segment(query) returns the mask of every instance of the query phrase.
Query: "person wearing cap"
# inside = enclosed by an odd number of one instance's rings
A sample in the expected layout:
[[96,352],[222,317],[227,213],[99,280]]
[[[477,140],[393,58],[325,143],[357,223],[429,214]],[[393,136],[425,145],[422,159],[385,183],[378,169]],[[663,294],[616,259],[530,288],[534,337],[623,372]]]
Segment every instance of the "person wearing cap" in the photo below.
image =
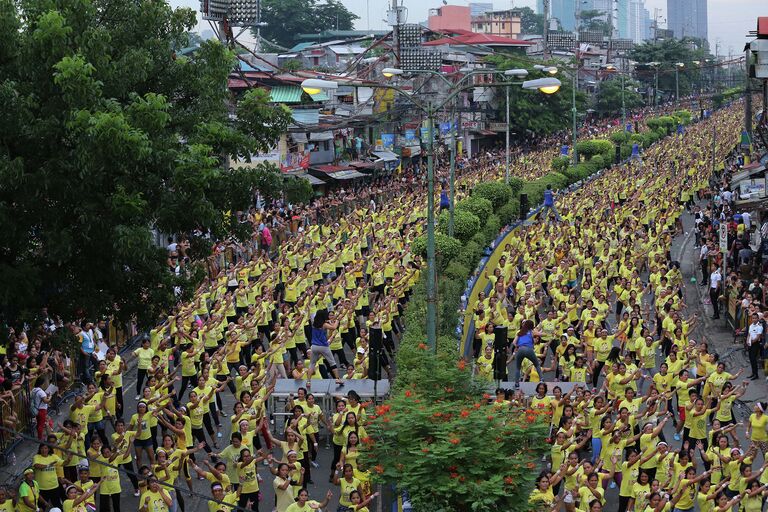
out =
[[37,512],[41,506],[46,507],[51,506],[41,495],[38,482],[34,479],[35,471],[31,466],[23,471],[23,479],[19,487],[18,494],[18,501],[17,506],[19,512]]

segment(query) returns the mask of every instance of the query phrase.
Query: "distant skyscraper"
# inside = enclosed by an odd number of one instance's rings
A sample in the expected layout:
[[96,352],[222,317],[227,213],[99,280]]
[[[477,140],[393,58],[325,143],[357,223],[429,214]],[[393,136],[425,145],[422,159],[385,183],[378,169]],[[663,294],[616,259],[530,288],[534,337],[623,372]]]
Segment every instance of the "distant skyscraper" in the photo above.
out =
[[469,2],[470,11],[470,15],[473,17],[483,16],[486,12],[490,12],[494,10],[493,3],[489,2]]
[[707,40],[708,36],[708,29],[707,0],[667,0],[667,11],[668,29],[672,30],[674,37],[679,39],[685,37],[695,37]]
[[652,37],[649,34],[651,21],[649,13],[645,6],[644,0],[631,0],[629,7],[629,31],[628,38],[632,39],[637,45]]
[[[574,31],[576,23],[575,22],[575,17],[577,5],[577,0],[550,0],[550,8],[549,17],[550,19],[555,18],[559,21],[564,31]],[[543,4],[543,0],[537,0],[537,12],[543,15],[544,9]]]

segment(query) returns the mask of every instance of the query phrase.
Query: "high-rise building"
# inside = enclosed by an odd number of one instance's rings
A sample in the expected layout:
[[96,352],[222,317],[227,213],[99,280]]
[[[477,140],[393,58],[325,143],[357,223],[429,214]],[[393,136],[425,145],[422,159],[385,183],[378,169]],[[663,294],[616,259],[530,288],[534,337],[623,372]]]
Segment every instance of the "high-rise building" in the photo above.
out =
[[[574,31],[576,24],[576,17],[577,1],[581,2],[584,0],[550,0],[549,17],[551,19],[557,19],[562,29],[566,31]],[[537,13],[544,14],[544,4],[543,0],[537,0]]]
[[478,17],[483,15],[488,12],[494,11],[494,7],[492,2],[471,2],[469,4],[471,17]]
[[707,0],[667,0],[667,12],[668,28],[672,31],[675,38],[694,37],[707,40],[708,36],[708,29]]
[[652,23],[649,12],[645,7],[644,0],[631,0],[629,7],[629,33],[627,37],[633,40],[634,43],[639,44],[646,40],[651,38],[650,31],[650,27]]

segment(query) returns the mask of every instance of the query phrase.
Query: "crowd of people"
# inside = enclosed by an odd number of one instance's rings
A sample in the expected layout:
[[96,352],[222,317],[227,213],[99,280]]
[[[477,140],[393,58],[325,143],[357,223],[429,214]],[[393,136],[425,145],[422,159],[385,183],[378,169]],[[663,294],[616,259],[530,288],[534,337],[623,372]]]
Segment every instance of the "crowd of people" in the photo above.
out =
[[[528,501],[538,509],[601,512],[609,492],[618,494],[618,512],[711,511],[725,512],[738,505],[741,510],[759,512],[768,493],[768,427],[767,404],[758,400],[745,415],[736,405],[758,373],[757,362],[763,342],[762,307],[747,305],[751,323],[746,332],[752,375],[720,358],[708,338],[696,335],[702,319],[688,306],[680,263],[673,258],[672,241],[683,234],[682,215],[687,208],[696,222],[696,250],[709,246],[715,258],[719,222],[728,223],[732,236],[729,254],[734,264],[752,262],[744,251],[755,228],[748,215],[732,211],[726,172],[712,180],[711,123],[724,135],[713,158],[735,168],[729,157],[739,131],[739,113],[727,110],[649,148],[641,159],[616,166],[573,193],[558,198],[552,204],[560,219],[544,216],[510,234],[497,267],[487,269],[491,292],[481,293],[473,307],[475,332],[472,349],[477,376],[489,380],[512,380],[513,391],[498,390],[495,402],[547,409],[551,414],[551,453]],[[722,287],[718,260],[704,258],[702,286]],[[518,387],[521,380],[537,383],[534,397],[526,398]],[[763,293],[759,278],[755,283],[734,276],[757,295]],[[506,335],[507,343],[497,343],[498,335]],[[715,318],[719,297],[713,297]]]
[[[206,280],[191,299],[163,318],[136,350],[121,357],[103,322],[46,320],[45,330],[71,329],[80,343],[80,367],[76,375],[69,375],[66,355],[37,338],[31,341],[18,332],[3,359],[5,383],[0,400],[13,400],[13,387],[34,381],[31,404],[41,445],[16,494],[0,489],[0,511],[14,505],[22,512],[57,506],[64,511],[121,510],[121,496],[134,493],[143,512],[184,511],[185,495],[194,496],[194,478],[207,480],[210,512],[228,512],[234,507],[301,512],[338,503],[338,512],[365,512],[373,497],[367,469],[357,462],[358,448],[365,438],[365,407],[356,392],[343,390],[345,380],[367,378],[372,371],[388,375],[403,326],[400,317],[421,268],[420,258],[410,252],[411,242],[422,233],[425,214],[424,174],[410,167],[392,179],[336,191],[306,207],[275,202],[243,212],[240,219],[254,228],[250,242],[215,241],[211,250],[215,257],[230,249],[237,255],[232,261],[222,260],[216,277]],[[677,175],[672,196],[666,175],[626,166],[585,187],[583,196],[566,196],[557,204],[566,223],[555,226],[543,223],[520,232],[509,247],[502,268],[494,270],[494,295],[481,298],[476,322],[486,333],[507,322],[511,333],[524,330],[537,340],[530,351],[512,335],[524,374],[529,381],[543,375],[538,360],[543,339],[564,363],[556,362],[554,371],[564,380],[583,375],[598,384],[602,372],[622,376],[621,368],[601,370],[616,354],[604,354],[605,337],[595,330],[608,319],[609,287],[621,291],[624,328],[609,339],[635,339],[652,324],[647,306],[638,297],[641,272],[652,272],[647,286],[672,303],[660,308],[670,314],[681,305],[674,299],[680,271],[667,267],[665,248],[675,233],[677,195],[701,186],[698,172]],[[470,192],[472,185],[503,173],[504,150],[493,150],[458,162],[458,198]],[[542,149],[515,148],[512,175],[530,179],[544,170],[567,137],[563,135],[544,141]],[[266,406],[278,378],[292,378],[304,383],[289,402],[289,417],[279,438],[270,426]],[[325,474],[338,489],[317,502],[310,499],[321,430],[331,437],[334,457]],[[56,425],[45,415],[58,387],[80,376],[87,386]],[[326,417],[312,393],[313,381],[323,378],[336,381],[335,413]],[[168,269],[178,273],[190,260],[188,238],[168,241]],[[369,368],[372,329],[383,334],[378,368]],[[135,391],[122,387],[127,362],[135,357],[137,368]],[[276,502],[261,504],[264,475],[270,479]],[[647,155],[665,167],[668,155],[660,149]],[[479,370],[487,353],[482,336],[477,353]],[[584,343],[564,343],[556,330],[567,325],[564,334]],[[438,179],[447,178],[447,163],[437,166]],[[603,134],[617,129],[615,123],[599,128]],[[3,424],[9,428],[16,420],[5,415]],[[639,172],[645,176],[645,184],[633,180]],[[681,152],[680,143],[666,152]],[[679,168],[688,164],[681,154]]]

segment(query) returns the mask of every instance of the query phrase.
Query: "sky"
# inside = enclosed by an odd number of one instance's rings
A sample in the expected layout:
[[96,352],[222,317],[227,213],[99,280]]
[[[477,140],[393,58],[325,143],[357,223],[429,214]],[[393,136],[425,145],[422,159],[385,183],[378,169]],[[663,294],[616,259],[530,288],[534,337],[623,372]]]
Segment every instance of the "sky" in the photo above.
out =
[[[768,2],[764,0],[708,0],[709,38],[713,53],[716,42],[720,42],[720,54],[741,53],[747,40],[745,37],[748,31],[756,29],[756,17],[760,14],[768,16]],[[382,30],[389,28],[384,20],[391,1],[385,0],[341,0],[344,5],[361,18],[356,23],[356,28],[363,30],[367,29]],[[407,8],[407,23],[418,23],[427,19],[429,9],[441,6],[443,0],[402,0],[403,5]],[[494,0],[494,8],[499,9],[528,6],[535,9],[536,0]],[[660,8],[660,26],[664,26],[662,20],[666,18],[666,8],[667,0],[646,0],[646,6],[652,16],[655,8]],[[187,6],[199,10],[199,0],[169,0],[172,6]],[[446,0],[449,5],[468,5],[469,0]],[[199,25],[200,30],[209,29],[206,22]],[[762,10],[757,8],[762,5]]]

